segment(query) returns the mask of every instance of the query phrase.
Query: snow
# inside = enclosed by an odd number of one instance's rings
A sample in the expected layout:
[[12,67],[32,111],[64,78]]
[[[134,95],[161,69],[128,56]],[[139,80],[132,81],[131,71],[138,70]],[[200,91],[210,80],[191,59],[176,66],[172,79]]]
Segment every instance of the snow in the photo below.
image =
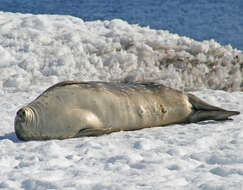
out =
[[13,122],[17,110],[31,101],[50,85],[63,80],[146,81],[156,81],[181,90],[192,90],[195,95],[212,104],[231,110],[243,111],[243,94],[242,90],[243,76],[243,56],[242,52],[229,46],[223,46],[213,40],[200,42],[161,30],[154,30],[136,25],[131,25],[121,20],[83,22],[81,19],[69,16],[20,14],[14,13],[0,12],[0,152],[0,189],[91,189],[95,190],[102,189],[201,189],[209,190],[218,189],[243,189],[243,183],[243,119],[241,115],[234,117],[234,121],[220,122],[207,121],[195,124],[177,125],[153,128],[127,132],[119,132],[98,137],[90,137],[62,140],[38,141],[25,142],[18,140],[14,132]]

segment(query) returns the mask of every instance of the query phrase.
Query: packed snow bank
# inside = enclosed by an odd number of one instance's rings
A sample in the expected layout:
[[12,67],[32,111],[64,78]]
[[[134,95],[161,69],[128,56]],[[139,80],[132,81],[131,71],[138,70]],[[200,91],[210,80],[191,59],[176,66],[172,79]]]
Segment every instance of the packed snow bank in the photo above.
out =
[[230,46],[222,46],[213,40],[208,41],[198,42],[186,37],[182,37],[162,30],[153,30],[148,28],[135,25],[130,25],[122,20],[83,22],[81,19],[69,16],[16,14],[0,12],[0,53],[1,57],[0,64],[1,71],[0,80],[0,85],[1,89],[23,90],[29,89],[34,87],[45,88],[50,84],[63,80],[92,80],[115,81],[119,80],[134,81],[138,81],[151,80],[161,82],[168,86],[180,89],[191,90],[206,88],[230,90],[240,90],[243,83],[243,55],[241,51],[234,49]]

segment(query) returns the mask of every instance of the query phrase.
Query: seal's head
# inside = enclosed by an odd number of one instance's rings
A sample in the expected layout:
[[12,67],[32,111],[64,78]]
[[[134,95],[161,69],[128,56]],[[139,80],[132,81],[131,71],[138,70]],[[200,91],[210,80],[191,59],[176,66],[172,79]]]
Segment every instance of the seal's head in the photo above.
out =
[[15,118],[15,131],[18,138],[22,140],[28,140],[35,139],[36,136],[40,136],[38,134],[38,125],[37,127],[38,121],[36,115],[34,111],[31,107],[26,106],[18,110],[18,111]]

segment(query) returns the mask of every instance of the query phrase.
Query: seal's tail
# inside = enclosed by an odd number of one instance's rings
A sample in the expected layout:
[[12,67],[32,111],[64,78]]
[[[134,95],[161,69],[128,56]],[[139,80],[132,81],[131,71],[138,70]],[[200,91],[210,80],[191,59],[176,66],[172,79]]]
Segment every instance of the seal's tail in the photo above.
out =
[[231,120],[233,119],[229,118],[231,116],[240,114],[240,112],[236,111],[231,111],[225,110],[221,108],[214,106],[211,105],[201,100],[195,96],[191,94],[188,94],[189,101],[192,105],[192,109],[194,110],[187,120],[187,122],[193,123],[206,120],[214,120],[218,121],[223,120]]

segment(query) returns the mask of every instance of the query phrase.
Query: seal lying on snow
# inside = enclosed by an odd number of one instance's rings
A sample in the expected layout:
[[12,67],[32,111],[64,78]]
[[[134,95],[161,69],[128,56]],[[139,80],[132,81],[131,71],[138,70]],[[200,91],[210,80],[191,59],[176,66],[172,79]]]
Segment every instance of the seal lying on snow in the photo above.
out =
[[95,136],[123,130],[134,130],[171,124],[180,123],[186,123],[197,122],[205,120],[228,120],[230,116],[239,114],[239,112],[233,111],[229,111],[210,105],[191,94],[186,94],[181,92],[164,86],[160,84],[152,83],[122,83],[90,82],[66,81],[57,84],[51,87],[44,92],[32,102],[18,111],[15,120],[15,131],[18,138],[24,140],[66,139],[67,138],[87,136]]

